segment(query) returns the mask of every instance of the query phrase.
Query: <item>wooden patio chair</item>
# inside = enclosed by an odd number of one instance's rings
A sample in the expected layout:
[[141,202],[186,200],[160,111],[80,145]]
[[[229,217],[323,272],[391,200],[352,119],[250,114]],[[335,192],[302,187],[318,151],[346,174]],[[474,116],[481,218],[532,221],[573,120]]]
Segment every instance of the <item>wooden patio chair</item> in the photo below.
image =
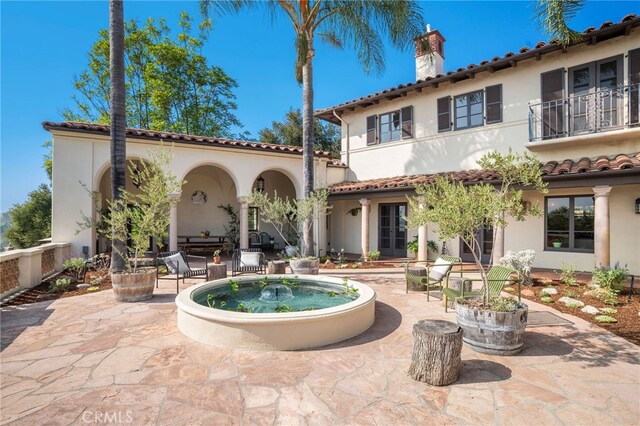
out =
[[[205,281],[209,281],[208,268],[208,264],[205,257],[201,256],[186,255],[184,251],[171,251],[158,253],[156,265],[157,271],[156,289],[159,285],[159,280],[175,280],[177,293],[179,293],[179,281],[181,278],[184,284],[185,278],[189,278],[201,276],[205,276]],[[204,262],[205,268],[203,269],[192,269],[189,263],[189,259],[197,259]],[[168,270],[169,274],[161,277],[158,270],[161,261],[164,264]],[[172,275],[171,278],[167,275]]]
[[[432,287],[441,289],[444,288],[443,282],[448,279],[453,267],[457,265],[460,271],[462,277],[462,262],[461,258],[455,256],[441,255],[432,263],[427,263],[425,267],[419,264],[425,262],[415,261],[410,261],[405,265],[406,293],[408,293],[409,285],[423,285],[427,287],[427,300],[429,301],[430,292]],[[421,276],[416,272],[421,271]]]
[[[487,280],[489,288],[489,297],[499,296],[506,283],[517,282],[518,286],[518,294],[520,298],[520,280],[517,271],[503,266],[496,265],[491,267],[487,274]],[[447,287],[443,289],[445,312],[447,312],[448,306],[447,299],[468,298],[476,298],[484,296],[485,287],[484,283],[480,289],[465,292],[464,287],[464,281],[460,285],[460,290],[451,289]],[[482,281],[481,278],[462,278],[466,282]],[[465,273],[472,272],[480,272],[478,271],[464,271]],[[516,278],[511,277],[515,274]]]
[[243,273],[256,273],[260,274],[265,272],[265,256],[260,248],[250,248],[246,249],[239,249],[235,250],[232,259],[232,277]]

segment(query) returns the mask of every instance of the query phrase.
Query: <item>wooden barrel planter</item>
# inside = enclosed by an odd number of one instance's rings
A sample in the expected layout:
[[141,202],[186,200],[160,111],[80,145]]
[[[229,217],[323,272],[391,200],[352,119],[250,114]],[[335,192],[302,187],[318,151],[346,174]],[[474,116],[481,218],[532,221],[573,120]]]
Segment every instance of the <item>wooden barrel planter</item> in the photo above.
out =
[[422,320],[413,325],[413,341],[412,362],[408,373],[413,379],[437,386],[449,385],[457,380],[462,366],[461,355],[463,331],[458,325],[448,321],[438,320]]
[[112,287],[117,301],[122,302],[135,302],[147,300],[152,298],[156,279],[156,269],[146,269],[135,273],[111,273]]
[[521,303],[519,308],[513,312],[498,312],[471,307],[467,305],[456,303],[455,308],[458,323],[464,331],[463,342],[477,352],[494,355],[514,355],[522,351],[523,341],[523,336],[527,323],[528,308],[526,304]]
[[317,275],[320,267],[320,262],[319,258],[291,258],[290,261],[290,266],[294,274],[303,275]]

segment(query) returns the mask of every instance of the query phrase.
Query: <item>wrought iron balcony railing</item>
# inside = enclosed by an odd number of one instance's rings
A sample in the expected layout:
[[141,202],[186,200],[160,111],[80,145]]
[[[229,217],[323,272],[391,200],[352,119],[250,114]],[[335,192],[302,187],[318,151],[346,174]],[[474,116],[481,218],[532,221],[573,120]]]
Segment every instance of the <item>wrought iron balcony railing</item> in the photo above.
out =
[[613,130],[640,125],[640,84],[635,84],[611,89],[607,89],[581,94],[577,94],[561,99],[533,104],[529,104],[529,138],[531,142]]

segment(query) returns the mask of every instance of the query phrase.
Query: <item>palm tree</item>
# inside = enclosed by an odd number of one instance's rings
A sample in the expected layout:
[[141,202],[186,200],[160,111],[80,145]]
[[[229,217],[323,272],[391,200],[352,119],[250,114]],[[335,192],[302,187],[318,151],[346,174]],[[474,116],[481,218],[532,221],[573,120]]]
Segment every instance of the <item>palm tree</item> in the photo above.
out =
[[[124,50],[124,33],[123,0],[110,0],[110,117],[111,139],[110,145],[111,167],[111,179],[112,201],[121,199],[121,191],[126,185],[126,122],[125,93]],[[126,249],[126,241],[116,238],[112,238],[112,271],[119,272],[125,269],[125,262],[123,256]],[[121,206],[120,203],[114,203],[114,206]]]
[[[303,144],[303,184],[304,196],[307,197],[314,190],[313,157],[314,140],[313,125],[314,97],[313,88],[313,60],[315,55],[314,42],[317,37],[335,47],[340,48],[347,44],[356,50],[358,59],[367,73],[374,71],[381,73],[384,69],[384,53],[382,35],[387,35],[394,46],[403,49],[413,45],[413,39],[422,33],[424,26],[419,6],[412,0],[268,0],[263,2],[247,0],[218,1],[212,0],[200,0],[202,13],[207,16],[210,10],[220,13],[234,13],[244,8],[255,7],[264,7],[271,16],[283,14],[290,20],[294,30],[296,53],[295,72],[296,80],[302,84]],[[313,255],[313,243],[312,220],[304,222],[304,255]]]
[[565,46],[573,42],[579,41],[582,35],[569,27],[567,21],[573,18],[579,10],[584,4],[584,0],[537,0],[534,9],[534,15],[546,32],[554,38],[558,39]]

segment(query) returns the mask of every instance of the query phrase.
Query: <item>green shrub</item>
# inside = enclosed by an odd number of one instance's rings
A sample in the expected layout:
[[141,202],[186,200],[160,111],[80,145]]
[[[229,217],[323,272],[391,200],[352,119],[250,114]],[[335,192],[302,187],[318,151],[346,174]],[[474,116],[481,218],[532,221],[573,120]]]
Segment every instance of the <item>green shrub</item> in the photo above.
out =
[[621,283],[625,280],[629,273],[629,270],[625,267],[621,268],[617,263],[614,268],[605,268],[607,267],[596,268],[592,276],[593,282],[601,288],[619,290],[621,289]]
[[575,299],[579,299],[581,296],[582,295],[577,292],[573,291],[566,291],[564,296]]
[[49,288],[49,292],[54,293],[60,293],[69,290],[71,286],[71,280],[68,278],[61,278],[50,284]]
[[600,323],[615,323],[619,322],[614,318],[610,316],[604,315],[599,315],[594,317],[595,320]]
[[567,285],[574,286],[578,285],[575,275],[575,271],[576,265],[574,264],[565,264],[563,261],[560,274],[560,279],[563,283]]
[[[407,243],[407,249],[410,253],[417,254],[419,249],[418,237],[416,235],[413,240],[411,242]],[[427,243],[427,250],[432,252],[434,253],[438,253],[439,249],[437,242],[433,240],[428,240]]]
[[367,253],[367,258],[372,261],[376,261],[378,260],[380,256],[380,252],[378,251],[371,251]]
[[70,272],[75,278],[79,280],[82,278],[81,276],[84,270],[85,259],[80,257],[76,258],[70,258],[64,261],[63,266],[66,270]]
[[601,308],[599,309],[600,311],[601,312],[609,315],[618,313],[618,310],[617,310],[613,308],[604,307],[606,308]]
[[581,303],[575,302],[568,302],[564,305],[570,308],[575,308],[573,309],[579,308],[583,306]]
[[543,296],[539,298],[542,302],[549,303],[553,303],[553,299],[551,297],[547,296]]
[[100,291],[100,287],[96,286],[91,286],[93,287],[89,287],[85,290],[89,293]]
[[604,303],[604,304],[614,306],[618,304],[618,297],[619,291],[612,289],[601,289],[601,290],[598,294],[598,299]]
[[492,298],[489,303],[491,310],[498,312],[512,312],[516,311],[518,307],[518,303],[516,300],[509,297],[505,297],[497,296],[499,297]]

